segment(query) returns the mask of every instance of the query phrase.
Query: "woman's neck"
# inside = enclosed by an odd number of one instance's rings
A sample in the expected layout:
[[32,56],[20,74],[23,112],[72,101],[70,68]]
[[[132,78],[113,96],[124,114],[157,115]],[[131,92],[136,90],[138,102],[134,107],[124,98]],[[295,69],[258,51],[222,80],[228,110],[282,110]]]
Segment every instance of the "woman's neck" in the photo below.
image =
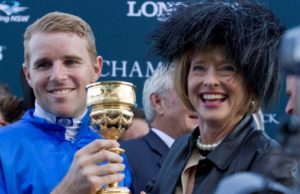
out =
[[242,116],[240,117],[236,117],[238,118],[225,123],[223,122],[218,122],[214,121],[208,122],[201,122],[199,126],[200,133],[201,137],[201,142],[205,144],[213,144],[222,141],[234,128],[237,124],[242,118]]

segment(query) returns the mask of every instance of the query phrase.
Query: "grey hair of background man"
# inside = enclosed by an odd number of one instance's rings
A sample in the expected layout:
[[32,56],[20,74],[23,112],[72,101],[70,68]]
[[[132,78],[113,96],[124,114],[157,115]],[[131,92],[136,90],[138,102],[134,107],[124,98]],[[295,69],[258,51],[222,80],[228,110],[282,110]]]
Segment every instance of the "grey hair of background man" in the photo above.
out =
[[164,97],[162,96],[167,96],[169,90],[175,87],[173,85],[174,66],[173,64],[169,66],[159,66],[147,80],[145,81],[143,91],[142,101],[146,119],[150,124],[153,121],[154,117],[154,110],[151,104],[151,102],[150,98],[152,94],[155,94]]

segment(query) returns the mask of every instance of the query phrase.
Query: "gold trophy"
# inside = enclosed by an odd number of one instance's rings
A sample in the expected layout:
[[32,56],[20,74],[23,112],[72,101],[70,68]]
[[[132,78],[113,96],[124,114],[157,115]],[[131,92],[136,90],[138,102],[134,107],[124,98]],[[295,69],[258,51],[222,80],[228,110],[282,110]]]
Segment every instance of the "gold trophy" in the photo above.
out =
[[[135,87],[132,83],[120,81],[107,81],[103,82],[99,82],[87,85],[87,105],[91,107],[91,111],[90,116],[93,124],[101,128],[98,131],[103,138],[117,140],[124,135],[126,131],[130,126],[132,122],[133,116],[132,108],[135,106],[136,98],[135,91]],[[130,194],[130,190],[125,187],[118,187],[118,183],[114,183],[109,185],[105,188],[99,191],[98,194]],[[124,150],[120,148],[110,149],[114,152],[120,154],[124,152]]]

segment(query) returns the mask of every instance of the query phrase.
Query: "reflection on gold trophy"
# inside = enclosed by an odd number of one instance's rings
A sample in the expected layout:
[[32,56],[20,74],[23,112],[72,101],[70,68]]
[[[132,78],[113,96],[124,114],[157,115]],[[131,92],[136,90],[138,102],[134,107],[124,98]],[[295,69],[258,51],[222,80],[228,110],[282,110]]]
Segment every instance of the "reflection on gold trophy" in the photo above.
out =
[[[126,131],[130,126],[132,122],[133,116],[132,108],[135,106],[136,97],[135,92],[135,86],[129,82],[115,81],[107,81],[103,82],[99,82],[87,85],[87,103],[91,110],[90,116],[94,125],[100,126],[99,134],[100,132],[101,136],[107,139],[112,139],[117,140],[124,135]],[[98,194],[130,194],[129,188],[123,187],[118,187],[118,183],[114,183],[101,190]],[[125,151],[120,148],[110,150],[120,154]]]

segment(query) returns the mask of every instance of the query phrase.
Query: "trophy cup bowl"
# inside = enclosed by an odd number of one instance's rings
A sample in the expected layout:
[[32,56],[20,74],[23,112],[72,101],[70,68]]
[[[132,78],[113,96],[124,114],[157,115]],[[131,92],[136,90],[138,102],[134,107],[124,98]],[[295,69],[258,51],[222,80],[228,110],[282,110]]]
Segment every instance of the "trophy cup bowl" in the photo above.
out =
[[[135,87],[132,83],[120,81],[105,81],[103,82],[97,82],[86,86],[87,90],[87,104],[91,109],[90,116],[93,125],[95,125],[101,129],[97,131],[103,138],[117,140],[123,136],[132,123],[133,115],[132,109],[135,105],[136,99],[135,91]],[[117,184],[119,183],[114,183],[98,192],[100,194],[108,194],[106,193],[115,194],[115,193],[122,194],[130,194],[129,188],[123,187],[118,187]],[[110,149],[114,152],[120,154],[124,152],[124,150],[120,148]]]

